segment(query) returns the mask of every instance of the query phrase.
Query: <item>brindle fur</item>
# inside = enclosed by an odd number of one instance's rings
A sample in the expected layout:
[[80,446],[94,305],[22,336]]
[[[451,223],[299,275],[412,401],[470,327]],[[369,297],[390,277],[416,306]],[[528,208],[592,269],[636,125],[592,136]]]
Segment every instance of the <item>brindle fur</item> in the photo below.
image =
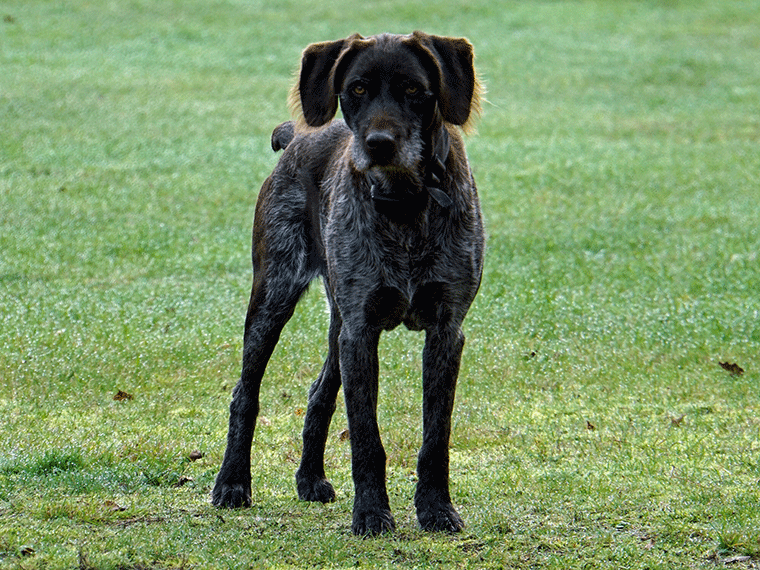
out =
[[[235,507],[251,505],[250,455],[262,376],[282,330],[310,282],[319,275],[323,278],[331,316],[328,354],[321,372],[311,388],[303,433],[303,454],[295,478],[301,500],[331,502],[336,493],[324,473],[324,451],[338,391],[343,386],[349,426],[355,492],[352,531],[360,536],[394,529],[385,483],[386,458],[377,423],[378,373],[378,344],[381,332],[401,325],[426,332],[423,354],[423,441],[418,457],[415,503],[419,525],[426,530],[459,531],[464,525],[449,495],[449,442],[456,383],[464,341],[461,325],[481,283],[484,237],[478,196],[458,127],[466,126],[478,108],[478,87],[471,46],[468,41],[416,33],[409,35],[354,36],[341,40],[310,45],[304,52],[296,91],[303,117],[299,124],[288,122],[275,129],[271,140],[274,150],[285,149],[279,163],[263,185],[258,198],[253,227],[253,283],[245,327],[242,373],[232,395],[226,453],[212,492],[213,505]],[[339,101],[345,120],[333,120]]]

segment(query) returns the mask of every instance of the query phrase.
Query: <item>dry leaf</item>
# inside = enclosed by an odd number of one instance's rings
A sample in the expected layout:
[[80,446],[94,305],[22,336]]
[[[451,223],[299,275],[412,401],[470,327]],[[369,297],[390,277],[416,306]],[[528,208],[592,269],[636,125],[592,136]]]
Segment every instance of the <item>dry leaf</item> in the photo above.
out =
[[338,433],[338,437],[340,441],[346,441],[350,440],[350,433],[348,429],[343,429]]
[[127,510],[126,509],[126,507],[121,506],[115,502],[110,500],[108,500],[104,502],[104,506],[110,510],[115,512],[119,512]]
[[19,551],[21,555],[21,556],[25,557],[32,556],[35,554],[35,550],[33,546],[27,545],[20,547]]
[[305,414],[305,410],[302,408],[296,408],[294,412],[296,416],[301,417],[303,417]]
[[671,417],[671,421],[672,425],[676,427],[680,427],[685,417],[685,414],[683,414],[677,418]]
[[119,391],[113,396],[113,400],[118,401],[132,400],[134,397],[132,394],[125,392],[121,390],[117,390]]
[[595,430],[596,428],[596,426],[589,421],[587,419],[586,424],[586,426],[588,430]]
[[192,482],[195,480],[191,477],[190,477],[183,475],[184,476],[180,476],[179,480],[172,486],[176,488],[177,488],[181,487],[190,482]]
[[259,417],[257,421],[259,425],[266,427],[271,426],[272,424],[271,420],[267,418],[262,416],[263,417]]
[[719,365],[734,376],[738,376],[743,374],[744,370],[738,365],[736,363],[722,362],[719,361]]
[[198,450],[193,450],[189,455],[190,462],[191,461],[196,461],[202,458],[203,454]]

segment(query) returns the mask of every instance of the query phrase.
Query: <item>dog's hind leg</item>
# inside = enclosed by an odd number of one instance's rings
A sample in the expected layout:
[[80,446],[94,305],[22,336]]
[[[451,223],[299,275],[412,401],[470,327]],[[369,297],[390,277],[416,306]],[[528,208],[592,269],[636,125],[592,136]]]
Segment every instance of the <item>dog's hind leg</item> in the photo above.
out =
[[217,506],[233,508],[251,505],[250,453],[256,419],[259,411],[259,393],[263,374],[283,328],[292,315],[298,301],[319,269],[314,266],[306,227],[293,212],[295,207],[274,202],[271,198],[285,193],[289,188],[272,188],[271,180],[267,180],[260,194],[254,223],[253,250],[254,278],[245,326],[242,369],[241,377],[234,389],[231,402],[227,445],[222,464],[211,495],[211,503]]
[[212,505],[233,508],[251,505],[251,495],[250,454],[255,424],[259,410],[259,391],[266,364],[271,356],[282,329],[291,316],[302,291],[295,291],[277,300],[276,307],[256,303],[257,291],[253,291],[248,313],[244,341],[243,365],[241,376],[233,391],[230,412],[227,446],[221,467],[212,492]]
[[296,475],[298,495],[301,500],[327,503],[335,500],[335,490],[326,477],[324,469],[324,454],[329,426],[336,407],[336,397],[341,385],[338,342],[341,326],[341,317],[328,291],[327,295],[330,302],[331,316],[328,354],[320,375],[310,389],[309,400],[303,432],[303,449],[301,463]]

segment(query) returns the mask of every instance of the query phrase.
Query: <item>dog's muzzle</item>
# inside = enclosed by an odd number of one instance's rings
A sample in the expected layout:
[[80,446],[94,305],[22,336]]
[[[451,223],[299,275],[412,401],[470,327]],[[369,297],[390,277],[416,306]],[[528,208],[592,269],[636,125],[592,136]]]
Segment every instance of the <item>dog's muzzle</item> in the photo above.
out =
[[[445,163],[450,151],[450,142],[448,132],[442,126],[437,137],[435,150],[426,165],[423,184],[425,189],[433,199],[443,208],[450,208],[454,202],[449,195],[440,188],[446,169]],[[367,175],[370,186],[370,191],[373,201],[384,204],[401,203],[416,195],[407,185],[387,184],[378,176],[369,171]],[[367,145],[370,146],[370,138],[378,148],[384,145],[389,145],[391,152],[395,152],[395,142],[391,136],[385,133],[374,133],[367,138]],[[372,139],[377,134],[377,140]]]

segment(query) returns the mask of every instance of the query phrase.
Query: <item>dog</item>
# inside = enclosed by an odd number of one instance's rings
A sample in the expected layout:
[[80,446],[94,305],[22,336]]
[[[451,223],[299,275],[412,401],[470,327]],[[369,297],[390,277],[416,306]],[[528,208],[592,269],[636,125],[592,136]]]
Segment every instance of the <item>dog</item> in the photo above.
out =
[[[250,455],[263,373],[283,328],[312,279],[323,277],[330,314],[328,355],[320,373],[310,390],[303,432],[303,451],[296,478],[299,499],[329,503],[337,496],[324,471],[324,451],[338,391],[343,387],[349,427],[354,488],[352,531],[358,535],[374,535],[395,529],[385,483],[386,459],[377,422],[378,376],[378,343],[382,332],[401,325],[426,333],[423,355],[423,440],[418,457],[415,502],[418,524],[424,530],[457,532],[465,525],[451,502],[449,487],[449,443],[456,384],[464,342],[461,324],[480,286],[484,252],[484,232],[478,196],[460,132],[479,114],[480,86],[473,64],[473,48],[467,40],[415,32],[409,35],[351,36],[345,39],[309,45],[303,53],[299,77],[290,96],[300,120],[279,125],[272,134],[272,148],[284,151],[272,174],[264,182],[256,203],[252,240],[253,284],[245,323],[242,374],[232,393],[226,451],[211,494],[212,505],[232,508],[251,505]],[[344,120],[334,119],[339,104]]]

